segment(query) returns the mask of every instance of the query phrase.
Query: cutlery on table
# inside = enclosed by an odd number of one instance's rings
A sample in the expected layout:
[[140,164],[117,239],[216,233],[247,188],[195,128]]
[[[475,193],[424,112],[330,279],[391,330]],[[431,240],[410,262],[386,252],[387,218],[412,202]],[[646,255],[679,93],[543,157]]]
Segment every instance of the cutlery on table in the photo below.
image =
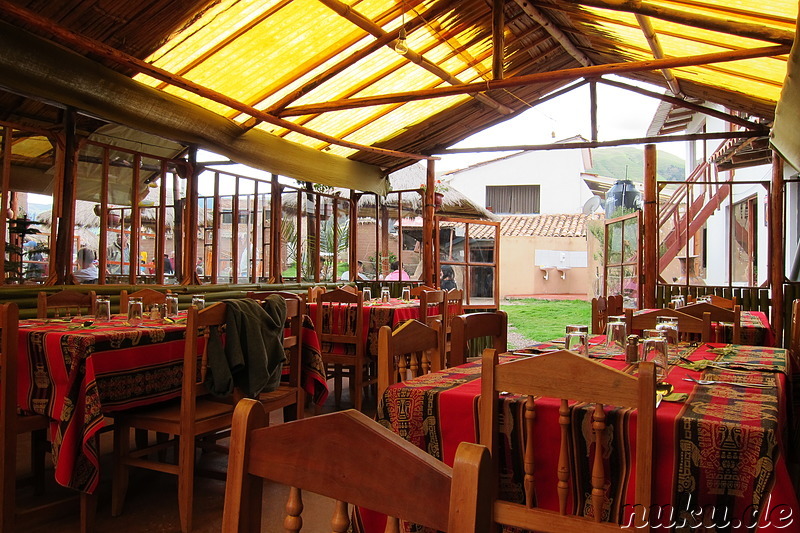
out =
[[745,383],[739,382],[734,382],[718,380],[696,379],[689,377],[687,377],[682,380],[704,385],[723,384],[745,387],[760,388],[772,388],[772,385],[764,384]]

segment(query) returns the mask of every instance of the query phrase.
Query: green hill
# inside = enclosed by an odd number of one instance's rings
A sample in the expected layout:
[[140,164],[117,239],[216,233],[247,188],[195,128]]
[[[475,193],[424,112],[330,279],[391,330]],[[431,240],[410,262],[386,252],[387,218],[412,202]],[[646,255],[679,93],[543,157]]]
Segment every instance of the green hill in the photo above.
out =
[[[593,167],[589,171],[605,177],[620,179],[627,177],[635,182],[642,182],[644,169],[643,154],[643,149],[633,147],[593,148],[592,153]],[[662,151],[657,151],[657,170],[658,178],[664,180],[685,180],[685,161],[676,155]]]

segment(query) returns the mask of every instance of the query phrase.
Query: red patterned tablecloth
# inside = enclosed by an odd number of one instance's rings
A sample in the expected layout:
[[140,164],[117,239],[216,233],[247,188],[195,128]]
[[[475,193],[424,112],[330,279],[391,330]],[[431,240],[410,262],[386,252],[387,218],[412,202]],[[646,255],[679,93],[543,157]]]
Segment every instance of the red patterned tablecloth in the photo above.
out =
[[[166,401],[180,396],[186,324],[146,320],[133,327],[119,316],[108,323],[90,323],[77,318],[71,322],[60,320],[22,320],[19,328],[18,403],[21,409],[45,415],[51,419],[51,435],[57,483],[85,492],[94,492],[99,480],[99,465],[96,435],[106,422],[104,414]],[[317,404],[324,403],[328,393],[317,337],[309,320],[303,326],[303,386]]]
[[[740,319],[741,331],[741,344],[745,345],[760,346],[775,346],[775,337],[767,316],[764,312],[754,311],[742,311]],[[731,343],[733,340],[733,324],[715,323],[712,323],[712,337],[715,342]],[[652,311],[655,309],[644,309],[635,312],[638,313]]]
[[[406,301],[394,298],[387,303],[373,302],[363,304],[363,321],[364,337],[366,341],[366,354],[377,358],[378,336],[380,328],[386,324],[394,328],[408,319],[419,319],[419,300]],[[335,323],[333,331],[341,331],[346,330],[347,326],[341,324],[345,314],[339,310],[332,319]],[[307,303],[308,312],[311,317],[316,317],[317,303]],[[350,317],[353,321],[355,317]]]
[[[787,531],[795,527],[800,511],[786,465],[784,438],[787,426],[786,350],[774,348],[703,343],[700,347],[682,346],[680,353],[672,355],[667,381],[673,385],[676,402],[662,402],[656,413],[653,502],[662,507],[661,525],[665,527],[672,521],[695,528],[698,520],[716,520],[720,531],[751,531],[746,522],[758,523],[758,531]],[[389,387],[379,405],[377,419],[388,428],[450,465],[460,441],[477,442],[480,363],[470,363]],[[611,451],[607,460],[607,498],[603,513],[612,520],[625,521],[630,513],[624,504],[632,502],[634,486],[626,482],[633,466],[631,448],[635,448],[636,412],[624,411],[609,424]],[[522,475],[521,398],[508,397],[501,404],[507,424],[500,431],[507,436],[505,453],[501,456],[502,498],[523,502]],[[580,409],[573,409],[573,452],[573,479],[572,512],[590,511],[586,498],[591,468],[591,427]],[[557,424],[536,428],[537,448],[543,454],[556,454],[559,440]],[[682,380],[688,376],[770,385],[765,389],[721,385],[700,385]],[[555,470],[550,462],[538,461],[535,476],[540,487],[555,486]],[[603,346],[591,346],[591,355],[620,370],[634,371],[619,355],[608,359]],[[537,401],[537,422],[558,416],[556,402]],[[759,367],[740,366],[737,371],[704,366],[702,360],[757,363]],[[362,509],[360,526],[367,531],[380,531],[381,518]],[[536,495],[540,505],[556,509],[553,499],[543,492]],[[558,345],[543,345],[538,348],[552,348]]]

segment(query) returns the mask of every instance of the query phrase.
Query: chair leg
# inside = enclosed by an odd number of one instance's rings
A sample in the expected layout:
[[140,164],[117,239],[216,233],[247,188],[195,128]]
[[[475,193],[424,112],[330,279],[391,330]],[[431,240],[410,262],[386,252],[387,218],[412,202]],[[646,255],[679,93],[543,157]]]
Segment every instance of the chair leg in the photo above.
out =
[[43,494],[45,490],[45,460],[49,445],[47,438],[47,430],[43,429],[31,432],[31,446],[30,450],[31,454],[31,468],[33,476],[34,488],[34,494],[38,496]]
[[342,389],[342,365],[338,364],[334,366],[334,390],[335,406],[338,410],[340,408]]
[[81,518],[80,529],[81,533],[93,533],[95,529],[95,522],[97,507],[97,494],[91,494],[81,493],[80,502],[80,512]]
[[350,381],[351,389],[351,393],[353,397],[354,408],[359,411],[361,411],[364,388],[363,381],[365,369],[363,365],[357,365],[353,367]]
[[181,435],[179,441],[178,491],[179,505],[179,511],[182,533],[190,533],[192,530],[192,520],[193,486],[195,459],[195,440],[193,435]]
[[114,458],[112,488],[112,497],[111,514],[115,517],[121,515],[123,508],[128,486],[129,468],[125,462],[130,450],[130,432],[128,427],[118,423],[117,427],[115,427],[113,436],[114,442]]

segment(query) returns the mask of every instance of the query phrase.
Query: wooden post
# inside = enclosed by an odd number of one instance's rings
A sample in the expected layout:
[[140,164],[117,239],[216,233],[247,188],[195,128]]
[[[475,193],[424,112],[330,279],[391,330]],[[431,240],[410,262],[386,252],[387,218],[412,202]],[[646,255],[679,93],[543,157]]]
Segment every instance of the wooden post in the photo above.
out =
[[269,277],[276,283],[282,283],[281,253],[282,251],[281,233],[282,211],[282,195],[283,189],[278,180],[278,175],[272,173],[271,178],[271,215],[270,222],[271,226],[270,237],[270,268]]
[[652,144],[647,144],[644,150],[644,196],[643,215],[644,219],[643,230],[643,269],[640,273],[642,292],[642,308],[655,308],[656,282],[658,274],[658,264],[657,189],[656,176],[657,172],[656,157],[656,146]]
[[427,165],[426,186],[424,197],[423,222],[423,279],[424,283],[430,286],[438,286],[437,276],[434,275],[434,259],[433,241],[435,226],[434,218],[435,214],[434,196],[435,192],[435,166],[433,160],[429,160]]
[[356,281],[358,273],[358,203],[362,194],[350,189],[350,215],[349,238],[349,270],[351,281]]
[[379,200],[383,200],[380,205],[380,248],[381,252],[380,256],[382,277],[384,278],[391,272],[390,263],[389,230],[389,212],[388,207],[386,204],[386,197],[378,197]]
[[784,165],[783,160],[777,152],[773,151],[772,179],[769,210],[769,259],[770,283],[772,290],[771,315],[771,324],[779,344],[783,337],[784,318],[783,313],[783,287],[785,278],[784,241],[784,206],[785,184],[783,176]]
[[67,108],[64,112],[64,119],[63,124],[65,140],[64,174],[63,173],[60,215],[57,219],[53,216],[53,222],[57,220],[55,266],[56,284],[63,284],[68,282],[71,271],[72,255],[72,246],[75,216],[75,176],[77,168],[77,155],[78,145],[76,137],[76,123],[75,119],[76,113],[73,108]]
[[[129,240],[129,264],[129,284],[136,284],[137,278],[140,268],[140,259],[139,255],[140,241],[141,214],[138,203],[139,203],[138,194],[141,172],[141,154],[137,153],[134,157],[134,165],[131,182],[131,228]],[[124,265],[124,238],[122,244],[123,246],[122,261]]]
[[162,286],[165,282],[165,263],[164,258],[166,250],[165,248],[166,234],[166,189],[167,176],[169,175],[167,161],[165,158],[161,163],[159,183],[159,200],[156,241],[156,246],[154,262],[156,267],[156,283]]
[[185,274],[189,272],[185,268],[183,263],[185,254],[183,253],[185,240],[183,233],[184,229],[183,220],[185,199],[180,198],[180,185],[181,173],[186,177],[189,173],[182,164],[175,170],[184,169],[179,174],[177,178],[173,176],[172,186],[173,188],[173,215],[174,219],[173,228],[173,235],[174,241],[173,245],[174,255],[173,267],[175,278],[177,283],[182,283]]
[[197,145],[191,145],[188,156],[189,175],[187,178],[187,188],[185,203],[185,211],[186,219],[184,222],[184,248],[185,255],[183,263],[184,272],[185,274],[181,282],[182,285],[200,284],[200,280],[195,267],[195,263],[197,255],[197,236],[198,222],[197,218],[198,208],[197,204],[198,200],[198,182],[200,170],[197,164]]
[[[210,275],[212,284],[217,284],[219,277],[219,261],[221,222],[221,207],[219,185],[220,184],[219,173],[215,171],[214,176],[214,183],[212,219],[212,246]],[[206,205],[204,202],[203,227],[203,254],[204,262],[206,257],[205,250],[206,228],[207,221],[206,212]],[[208,267],[206,267],[204,274],[208,274]],[[232,236],[236,234],[232,233]]]
[[[9,200],[12,148],[12,129],[6,125],[3,129],[3,142],[2,151],[3,155],[2,170],[2,213],[3,219],[2,228],[3,238],[4,242],[9,242],[8,224],[10,203]],[[0,253],[0,272],[3,276],[3,283],[5,283],[6,274],[5,273],[5,253]],[[55,221],[55,216],[51,216],[52,220]]]
[[504,75],[504,47],[505,43],[504,38],[505,19],[504,8],[505,0],[494,0],[492,10],[493,17],[492,22],[492,31],[493,59],[492,63],[493,79],[503,79]]
[[598,109],[597,92],[597,82],[593,80],[589,82],[590,100],[590,107],[591,141],[598,141],[598,130],[597,113]]

